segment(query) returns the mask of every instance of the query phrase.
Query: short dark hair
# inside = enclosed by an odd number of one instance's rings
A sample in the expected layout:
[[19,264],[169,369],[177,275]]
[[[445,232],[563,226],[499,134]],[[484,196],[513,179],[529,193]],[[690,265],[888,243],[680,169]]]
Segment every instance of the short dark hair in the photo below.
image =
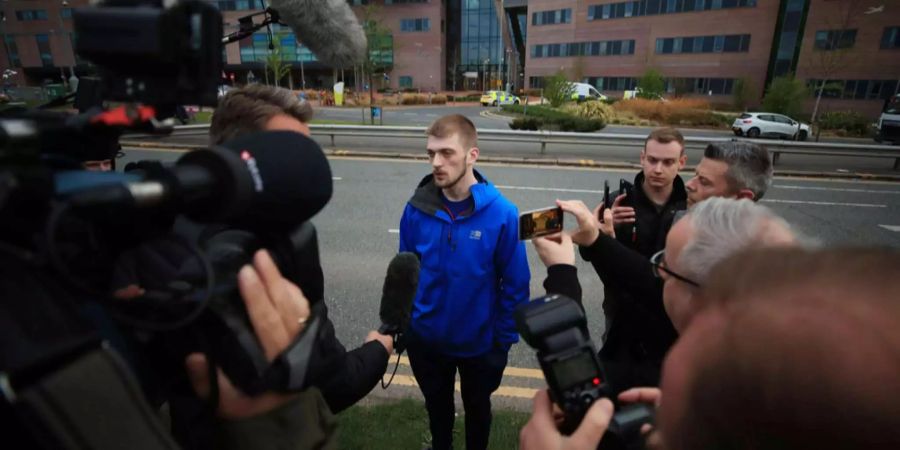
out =
[[665,127],[661,128],[657,128],[650,133],[646,139],[644,149],[646,150],[647,143],[652,140],[663,144],[667,144],[671,142],[678,142],[681,148],[681,152],[683,153],[685,149],[685,139],[681,132],[674,128],[670,127]]
[[267,122],[273,117],[279,115],[286,115],[294,118],[303,123],[307,123],[312,119],[313,113],[311,105],[305,101],[300,101],[292,91],[286,89],[256,84],[251,84],[238,89],[229,91],[219,103],[212,117],[209,131],[211,144],[217,145],[246,133],[260,131],[264,129]]
[[441,138],[446,138],[458,133],[460,141],[466,150],[477,146],[477,132],[475,126],[471,120],[460,114],[453,114],[445,116],[439,118],[432,123],[426,131],[426,135]]
[[754,195],[754,201],[761,199],[771,185],[774,169],[767,149],[763,146],[753,143],[738,141],[710,143],[704,151],[704,158],[725,162],[729,166],[726,174],[727,180],[731,188],[735,191],[748,188]]

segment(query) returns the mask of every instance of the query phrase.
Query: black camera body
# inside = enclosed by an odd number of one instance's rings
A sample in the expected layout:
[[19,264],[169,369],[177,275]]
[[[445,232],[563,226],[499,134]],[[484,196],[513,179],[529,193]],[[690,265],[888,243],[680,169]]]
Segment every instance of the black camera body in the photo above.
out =
[[[616,404],[613,390],[603,382],[602,367],[595,347],[588,332],[586,318],[582,307],[575,301],[562,295],[554,294],[534,299],[518,307],[515,312],[516,327],[528,345],[536,349],[538,360],[548,385],[551,398],[565,412],[565,419],[561,427],[561,432],[568,435],[575,431],[589,408],[599,398],[608,398]],[[626,449],[643,447],[640,432],[641,425],[653,422],[653,410],[645,405],[631,405],[623,408],[618,408],[600,445],[604,449]]]

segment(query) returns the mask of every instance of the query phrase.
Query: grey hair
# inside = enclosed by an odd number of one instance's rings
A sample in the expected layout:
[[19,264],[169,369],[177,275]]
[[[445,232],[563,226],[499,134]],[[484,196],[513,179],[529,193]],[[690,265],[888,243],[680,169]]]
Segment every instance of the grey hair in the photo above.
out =
[[776,238],[773,232],[786,229],[792,235],[796,236],[790,225],[768,208],[747,199],[738,200],[719,197],[715,197],[703,201],[694,206],[686,216],[693,228],[693,234],[680,253],[677,262],[679,270],[701,284],[705,282],[710,272],[717,264],[741,250],[753,246],[759,246],[785,244],[784,240]]
[[286,115],[294,118],[303,123],[307,123],[312,119],[313,113],[311,105],[305,101],[300,101],[294,93],[287,89],[256,84],[252,84],[241,88],[229,91],[220,101],[212,117],[209,132],[211,144],[217,145],[244,134],[263,130],[270,119],[278,115]]
[[742,189],[748,189],[753,192],[755,201],[761,199],[771,185],[774,170],[769,153],[765,147],[752,143],[740,141],[709,143],[704,152],[704,157],[726,163],[728,167],[726,174],[730,187],[736,192]]

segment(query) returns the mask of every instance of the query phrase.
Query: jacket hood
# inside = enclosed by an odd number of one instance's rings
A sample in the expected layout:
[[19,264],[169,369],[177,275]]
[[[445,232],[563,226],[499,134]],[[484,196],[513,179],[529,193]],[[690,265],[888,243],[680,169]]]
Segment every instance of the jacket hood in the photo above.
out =
[[[430,215],[437,216],[439,212],[444,211],[444,206],[441,196],[441,189],[434,185],[433,174],[429,174],[420,181],[416,190],[410,199],[409,204],[418,209]],[[470,192],[474,201],[474,206],[473,215],[488,206],[500,196],[499,190],[486,178],[476,170],[473,169],[477,183],[470,187]]]

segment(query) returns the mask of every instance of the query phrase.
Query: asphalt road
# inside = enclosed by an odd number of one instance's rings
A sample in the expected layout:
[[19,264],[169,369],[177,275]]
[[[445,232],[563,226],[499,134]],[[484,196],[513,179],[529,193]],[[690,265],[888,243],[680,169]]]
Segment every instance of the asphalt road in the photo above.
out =
[[[398,223],[404,206],[418,181],[430,171],[426,163],[404,160],[331,158],[335,195],[329,205],[313,219],[319,231],[322,261],[326,279],[326,297],[339,338],[349,347],[361,342],[369,329],[378,327],[377,313],[381,287],[387,264],[398,248]],[[826,245],[867,245],[900,247],[900,185],[859,181],[817,181],[779,178],[763,202],[779,213],[802,233]],[[600,200],[604,179],[614,184],[621,178],[632,178],[635,173],[597,169],[496,165],[479,165],[481,172],[499,186],[504,194],[522,210],[550,206],[555,199],[580,199],[593,206]],[[513,346],[509,362],[511,368],[495,398],[499,406],[527,410],[534,389],[543,386],[533,353],[525,344]],[[602,286],[589,265],[578,260],[579,275],[584,291],[590,330],[598,337],[603,329]],[[386,393],[377,387],[372,396],[418,396],[408,366],[402,365],[392,388]],[[531,246],[527,245],[532,278],[531,293],[532,297],[544,294],[541,285],[546,273]],[[138,159],[176,159],[180,153],[139,150],[129,150],[123,163]]]

